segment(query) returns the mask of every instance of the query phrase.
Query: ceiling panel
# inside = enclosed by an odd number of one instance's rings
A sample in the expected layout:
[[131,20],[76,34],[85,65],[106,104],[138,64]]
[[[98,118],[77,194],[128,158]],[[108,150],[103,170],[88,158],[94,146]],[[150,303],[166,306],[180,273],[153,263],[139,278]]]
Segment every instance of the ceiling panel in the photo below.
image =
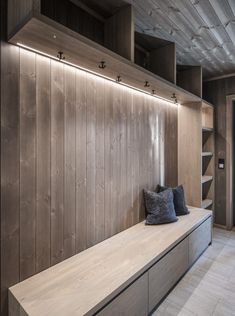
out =
[[203,74],[205,78],[223,75],[235,72],[235,0],[140,0],[127,0],[126,2],[131,3],[134,7],[136,29],[140,32],[165,39],[176,43],[177,51],[177,62],[180,64],[193,65],[202,65],[203,69]]

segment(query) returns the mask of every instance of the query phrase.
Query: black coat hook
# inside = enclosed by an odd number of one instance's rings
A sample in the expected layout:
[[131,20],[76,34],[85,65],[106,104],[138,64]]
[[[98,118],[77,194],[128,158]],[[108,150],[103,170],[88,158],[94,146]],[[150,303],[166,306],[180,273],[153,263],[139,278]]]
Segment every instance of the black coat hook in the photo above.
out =
[[150,87],[150,85],[148,81],[145,81],[145,83],[144,87]]
[[102,69],[106,68],[106,66],[105,61],[101,61],[99,65],[99,68]]
[[152,95],[155,95],[155,90],[153,88],[152,93]]
[[119,74],[116,79],[116,82],[120,83],[122,80],[121,76]]
[[177,98],[175,93],[173,93],[171,98],[173,99],[175,104],[179,103],[178,102]]
[[61,51],[59,51],[57,57],[59,60],[65,60],[64,53]]

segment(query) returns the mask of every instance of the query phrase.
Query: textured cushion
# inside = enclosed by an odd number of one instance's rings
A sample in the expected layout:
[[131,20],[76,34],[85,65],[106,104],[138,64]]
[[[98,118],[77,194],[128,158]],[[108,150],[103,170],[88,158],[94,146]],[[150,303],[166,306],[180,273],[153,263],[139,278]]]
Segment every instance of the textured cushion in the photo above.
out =
[[[184,193],[184,189],[182,185],[179,186],[172,189],[174,197],[174,203],[175,211],[177,216],[185,215],[189,214],[189,211],[186,205],[185,200]],[[159,192],[157,193],[162,192],[168,189],[166,186],[162,186],[158,185],[156,191]]]
[[147,212],[146,223],[148,225],[153,225],[167,223],[174,222],[178,220],[175,212],[173,200],[173,193],[171,189],[168,189],[160,193],[144,190],[144,196],[146,211]]

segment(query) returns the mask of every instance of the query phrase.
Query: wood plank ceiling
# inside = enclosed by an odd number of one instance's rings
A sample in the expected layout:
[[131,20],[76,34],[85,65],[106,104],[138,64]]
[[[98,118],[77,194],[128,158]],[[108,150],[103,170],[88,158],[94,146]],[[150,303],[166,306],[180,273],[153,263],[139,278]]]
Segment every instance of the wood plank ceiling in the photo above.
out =
[[135,26],[137,31],[170,41],[175,42],[177,49],[177,63],[188,65],[201,65],[203,68],[203,74],[204,78],[208,78],[233,73],[235,72],[235,0],[124,0],[79,0],[90,5],[104,15],[108,16],[108,14],[113,13],[126,2],[133,5],[135,13]]
[[189,65],[202,65],[204,78],[206,78],[228,74],[235,72],[235,0],[143,0],[127,0],[127,2],[133,4],[135,11],[135,23],[137,31],[165,39],[176,43],[177,51],[177,63]]

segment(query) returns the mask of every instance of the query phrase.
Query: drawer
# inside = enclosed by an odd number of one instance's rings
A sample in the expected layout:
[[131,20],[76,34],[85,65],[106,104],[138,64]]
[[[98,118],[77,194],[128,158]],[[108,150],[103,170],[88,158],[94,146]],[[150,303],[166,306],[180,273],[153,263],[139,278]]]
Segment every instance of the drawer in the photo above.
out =
[[210,217],[195,230],[189,235],[189,265],[192,265],[198,258],[202,253],[208,246],[211,241],[212,232],[212,228],[211,217]]
[[152,267],[149,271],[149,312],[151,312],[154,308],[167,293],[171,289],[181,276],[185,273],[188,268],[188,237],[187,237]]
[[138,279],[118,296],[112,301],[103,309],[96,315],[103,316],[143,316],[148,315],[148,273],[146,273]]

